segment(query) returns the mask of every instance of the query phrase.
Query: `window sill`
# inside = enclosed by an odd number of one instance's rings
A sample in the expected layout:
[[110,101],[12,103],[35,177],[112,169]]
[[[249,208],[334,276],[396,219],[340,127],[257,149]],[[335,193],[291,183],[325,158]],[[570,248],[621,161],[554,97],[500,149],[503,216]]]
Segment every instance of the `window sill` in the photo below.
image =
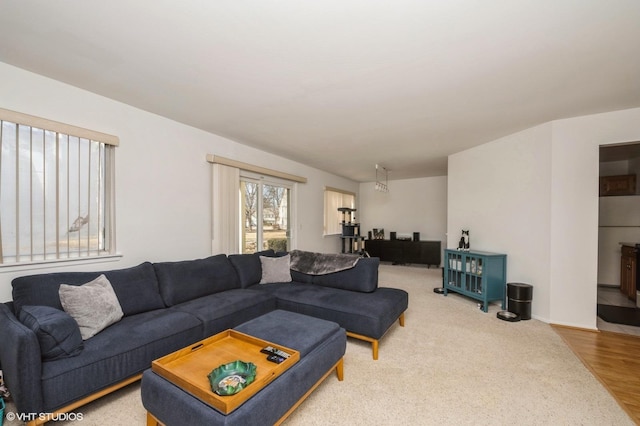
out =
[[124,256],[120,253],[112,254],[90,257],[85,257],[65,259],[45,260],[7,264],[0,264],[0,273],[33,270],[42,269],[70,265],[98,264],[100,263],[115,262],[119,260]]

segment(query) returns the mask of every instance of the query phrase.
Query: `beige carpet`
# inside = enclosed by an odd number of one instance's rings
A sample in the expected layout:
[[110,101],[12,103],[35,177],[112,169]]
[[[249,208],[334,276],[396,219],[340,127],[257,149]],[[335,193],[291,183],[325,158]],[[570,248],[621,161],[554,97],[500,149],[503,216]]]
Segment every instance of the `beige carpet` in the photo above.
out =
[[[380,284],[409,291],[409,308],[405,315],[406,327],[393,326],[381,342],[379,361],[372,360],[369,344],[349,339],[345,359],[345,380],[339,383],[333,374],[287,419],[286,425],[368,425],[372,424],[389,425],[621,425],[634,424],[613,398],[582,364],[549,325],[535,320],[508,323],[495,318],[501,306],[491,305],[487,315],[479,310],[475,301],[453,294],[446,297],[433,293],[433,288],[441,285],[440,269],[385,264],[380,267]],[[135,384],[80,409],[84,420],[75,423],[84,426],[145,424],[145,412],[139,399],[139,384]],[[4,421],[10,426],[18,423]]]

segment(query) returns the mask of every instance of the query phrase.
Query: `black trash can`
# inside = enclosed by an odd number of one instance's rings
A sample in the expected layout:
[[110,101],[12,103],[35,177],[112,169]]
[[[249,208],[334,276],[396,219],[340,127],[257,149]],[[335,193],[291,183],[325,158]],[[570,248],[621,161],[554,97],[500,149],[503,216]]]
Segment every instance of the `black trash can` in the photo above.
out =
[[520,315],[520,320],[527,320],[531,319],[531,307],[533,287],[532,285],[521,283],[507,283],[508,311]]

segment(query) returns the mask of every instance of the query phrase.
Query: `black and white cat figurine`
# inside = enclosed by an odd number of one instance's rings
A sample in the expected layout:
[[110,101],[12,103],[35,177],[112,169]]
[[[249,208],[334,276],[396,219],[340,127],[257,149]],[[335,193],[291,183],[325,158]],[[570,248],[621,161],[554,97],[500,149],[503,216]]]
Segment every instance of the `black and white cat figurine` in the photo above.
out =
[[462,235],[459,242],[458,246],[458,250],[469,251],[470,247],[469,238],[469,230],[462,230]]

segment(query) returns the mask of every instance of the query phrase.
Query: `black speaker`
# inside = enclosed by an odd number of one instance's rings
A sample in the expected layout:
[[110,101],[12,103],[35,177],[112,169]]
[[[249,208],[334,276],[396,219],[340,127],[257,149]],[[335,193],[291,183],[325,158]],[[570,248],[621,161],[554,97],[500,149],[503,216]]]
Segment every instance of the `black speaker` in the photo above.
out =
[[390,240],[396,240],[396,232],[390,232]]
[[416,242],[420,241],[420,233],[418,232],[414,232],[413,235],[413,241]]

